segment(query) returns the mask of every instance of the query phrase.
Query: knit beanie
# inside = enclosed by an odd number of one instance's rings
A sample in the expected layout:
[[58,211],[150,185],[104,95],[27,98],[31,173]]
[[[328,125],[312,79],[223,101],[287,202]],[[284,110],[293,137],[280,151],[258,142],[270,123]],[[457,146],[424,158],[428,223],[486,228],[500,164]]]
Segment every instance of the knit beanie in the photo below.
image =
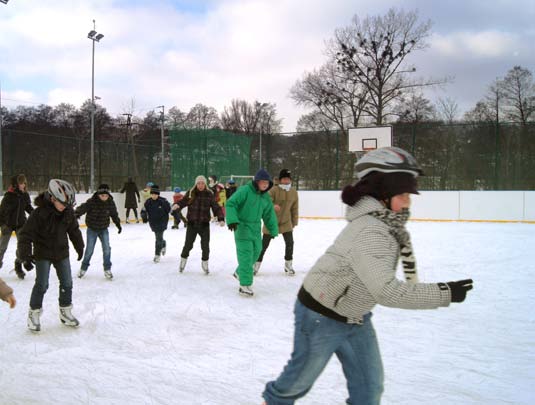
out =
[[207,180],[205,176],[201,175],[200,175],[195,178],[195,184],[196,184],[201,181],[205,183],[206,184],[207,184]]
[[284,178],[290,178],[291,180],[291,172],[287,169],[282,169],[279,174],[279,180],[283,179]]
[[108,185],[103,183],[99,185],[97,190],[97,194],[106,194],[110,195],[110,189]]
[[386,173],[375,171],[368,174],[360,180],[354,186],[349,185],[344,188],[342,192],[342,201],[346,204],[352,206],[364,196],[368,195],[373,197],[380,201],[386,200],[403,193],[419,194],[417,187],[417,180],[412,173],[398,172]]
[[272,182],[271,176],[270,175],[265,169],[261,168],[262,169],[258,170],[254,177],[254,181],[256,182],[262,180],[266,180],[270,182]]
[[160,195],[160,190],[158,185],[154,184],[153,184],[150,191],[150,194],[153,194]]

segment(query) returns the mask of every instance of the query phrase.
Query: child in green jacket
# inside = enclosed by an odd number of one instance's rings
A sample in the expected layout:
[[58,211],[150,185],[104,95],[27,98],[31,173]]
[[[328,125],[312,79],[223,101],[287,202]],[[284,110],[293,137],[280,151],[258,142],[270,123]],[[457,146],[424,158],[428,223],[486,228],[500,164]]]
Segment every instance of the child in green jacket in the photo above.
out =
[[238,267],[234,275],[240,281],[239,294],[246,296],[253,296],[253,291],[251,287],[253,280],[253,265],[261,252],[262,246],[261,219],[263,221],[271,236],[275,238],[278,234],[277,218],[271,198],[267,192],[273,185],[270,174],[261,168],[256,174],[253,181],[239,188],[226,203],[226,221],[229,229],[235,232],[235,238],[238,263]]

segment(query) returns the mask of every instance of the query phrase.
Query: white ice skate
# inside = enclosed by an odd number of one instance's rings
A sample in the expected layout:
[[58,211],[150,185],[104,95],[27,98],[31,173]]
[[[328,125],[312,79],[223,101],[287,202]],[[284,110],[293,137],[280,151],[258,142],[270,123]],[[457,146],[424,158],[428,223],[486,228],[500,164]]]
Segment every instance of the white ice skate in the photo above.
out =
[[166,246],[164,245],[161,250],[161,255],[164,256],[165,256],[166,252]]
[[209,273],[208,261],[202,261],[201,264],[202,269],[207,276]]
[[181,258],[179,267],[179,271],[181,274],[184,270],[186,266],[187,262],[188,259],[186,258]]
[[30,308],[29,311],[28,315],[27,324],[28,328],[33,332],[37,332],[40,331],[40,316],[42,312],[42,309],[36,309],[34,310]]
[[72,309],[72,305],[68,305],[70,306],[63,307],[61,306],[59,307],[60,313],[59,312],[60,321],[67,326],[77,327],[79,325],[79,321],[73,316],[71,311]]
[[252,290],[251,286],[240,286],[239,289],[239,294],[246,297],[252,297],[254,294],[253,290]]
[[160,261],[160,257],[161,259],[160,255],[155,255],[153,260],[154,262],[155,263],[159,263]]
[[80,269],[78,273],[78,278],[81,278],[79,279],[83,278],[87,271],[87,269]]
[[285,260],[285,264],[284,268],[285,274],[289,276],[294,276],[295,274],[295,270],[294,272],[292,260]]
[[260,268],[262,262],[258,261],[254,263],[253,268],[253,273],[255,277],[258,273],[260,269]]
[[104,270],[104,274],[107,279],[111,280],[113,279],[113,275],[110,269],[106,269],[108,270]]

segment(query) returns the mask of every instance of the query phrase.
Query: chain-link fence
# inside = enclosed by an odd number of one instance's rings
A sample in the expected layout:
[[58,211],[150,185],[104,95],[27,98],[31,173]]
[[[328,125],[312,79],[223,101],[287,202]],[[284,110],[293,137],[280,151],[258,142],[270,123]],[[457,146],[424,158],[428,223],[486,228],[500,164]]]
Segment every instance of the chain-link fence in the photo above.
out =
[[[355,153],[348,152],[348,134],[341,131],[262,135],[240,135],[200,130],[181,138],[173,135],[174,131],[167,131],[166,135],[170,135],[170,147],[165,146],[163,163],[160,142],[134,143],[95,141],[95,184],[108,183],[113,191],[119,190],[128,177],[132,177],[140,188],[148,181],[153,181],[166,190],[175,186],[188,187],[197,175],[252,175],[262,166],[275,176],[283,167],[292,170],[296,188],[310,190],[336,190],[354,181],[353,167],[356,159]],[[509,123],[496,125],[491,123],[446,125],[426,123],[417,125],[399,124],[393,126],[393,143],[413,153],[427,174],[419,181],[421,190],[535,190],[535,122],[525,126]],[[8,186],[10,176],[25,172],[31,190],[43,190],[50,178],[59,177],[72,182],[79,191],[88,190],[90,178],[90,143],[88,139],[13,130],[2,128],[2,145],[4,189]]]

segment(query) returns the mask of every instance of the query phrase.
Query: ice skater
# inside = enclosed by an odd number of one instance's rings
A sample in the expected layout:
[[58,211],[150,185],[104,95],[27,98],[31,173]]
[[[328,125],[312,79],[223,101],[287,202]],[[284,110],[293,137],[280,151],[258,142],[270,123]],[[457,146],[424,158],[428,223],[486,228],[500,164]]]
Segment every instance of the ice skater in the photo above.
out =
[[119,193],[125,193],[125,204],[124,206],[126,210],[125,219],[125,224],[129,224],[129,218],[130,210],[133,210],[136,222],[139,223],[137,208],[141,200],[140,194],[137,186],[132,177],[129,177],[127,182],[123,186]]
[[160,196],[160,190],[157,184],[153,184],[150,194],[151,198],[146,201],[142,213],[143,223],[148,221],[151,229],[155,234],[155,255],[153,259],[154,263],[159,263],[162,255],[163,257],[166,253],[166,242],[164,238],[164,233],[168,226],[170,209],[171,209],[169,202],[164,198]]
[[36,271],[36,280],[31,295],[27,324],[30,331],[37,332],[41,329],[40,318],[44,296],[49,286],[49,275],[51,265],[55,267],[59,283],[59,318],[64,325],[75,327],[80,323],[72,314],[72,290],[73,286],[69,256],[69,238],[78,254],[78,261],[82,260],[84,243],[73,208],[75,201],[75,191],[71,184],[63,180],[53,178],[49,183],[47,191],[39,194],[34,201],[37,208],[31,213],[27,221],[20,231],[18,241],[19,258],[29,272],[35,265]]
[[[295,323],[293,349],[290,359],[277,379],[267,383],[263,395],[266,405],[293,404],[308,392],[334,353],[341,362],[349,393],[348,404],[379,404],[383,390],[383,366],[377,340],[371,319],[371,311],[377,304],[390,307],[409,309],[432,309],[449,306],[453,302],[462,302],[472,287],[472,279],[442,283],[417,283],[409,277],[416,269],[408,232],[404,226],[409,217],[410,194],[417,194],[417,178],[422,172],[416,160],[404,150],[392,147],[370,151],[356,163],[357,184],[343,188],[342,199],[347,206],[346,217],[348,223],[332,244],[309,271],[298,294],[294,309]],[[400,255],[406,271],[407,282],[396,279],[396,268]]]

